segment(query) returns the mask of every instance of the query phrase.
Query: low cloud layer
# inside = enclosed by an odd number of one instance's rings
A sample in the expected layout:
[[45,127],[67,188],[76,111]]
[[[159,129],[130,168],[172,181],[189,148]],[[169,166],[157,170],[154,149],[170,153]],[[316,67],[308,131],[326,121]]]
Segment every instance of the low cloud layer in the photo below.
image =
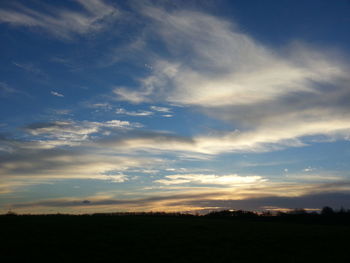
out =
[[256,198],[236,199],[227,199],[213,198],[213,194],[193,194],[173,195],[154,197],[150,197],[138,199],[130,199],[126,200],[118,199],[78,200],[61,199],[55,200],[50,200],[33,203],[28,203],[14,204],[11,208],[18,211],[26,211],[26,209],[40,209],[40,207],[63,209],[62,211],[66,211],[72,208],[76,209],[78,208],[82,211],[144,211],[148,210],[159,211],[191,211],[189,212],[231,209],[235,209],[256,210],[260,211],[269,210],[281,210],[288,209],[305,208],[314,210],[318,210],[325,206],[337,208],[346,207],[350,207],[350,193],[332,193],[309,194],[300,196],[282,197],[284,196],[269,196]]

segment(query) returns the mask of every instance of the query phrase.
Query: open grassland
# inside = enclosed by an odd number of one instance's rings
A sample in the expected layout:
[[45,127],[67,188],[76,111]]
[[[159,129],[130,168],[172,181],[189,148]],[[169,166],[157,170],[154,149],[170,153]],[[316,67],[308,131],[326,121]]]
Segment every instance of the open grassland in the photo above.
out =
[[197,217],[134,215],[116,216],[101,215],[95,216],[77,216],[51,215],[49,216],[0,216],[3,262],[10,262],[20,260],[24,262],[34,262],[38,260],[49,262],[86,261],[107,262],[265,262],[269,261],[278,262],[350,262],[349,244],[350,230],[350,223],[317,222],[270,219],[238,219]]

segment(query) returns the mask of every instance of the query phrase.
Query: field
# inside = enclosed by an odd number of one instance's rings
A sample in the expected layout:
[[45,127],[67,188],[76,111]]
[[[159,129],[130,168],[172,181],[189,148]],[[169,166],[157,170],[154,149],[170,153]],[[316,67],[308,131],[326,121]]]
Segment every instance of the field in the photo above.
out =
[[52,215],[48,216],[0,216],[2,247],[2,262],[10,262],[20,260],[24,262],[32,262],[42,260],[49,262],[84,261],[107,262],[265,262],[269,261],[278,262],[350,262],[349,244],[350,230],[350,225],[345,223],[309,222],[296,222],[274,219],[238,219],[194,217],[140,215],[110,216],[106,215],[92,216],[79,216]]

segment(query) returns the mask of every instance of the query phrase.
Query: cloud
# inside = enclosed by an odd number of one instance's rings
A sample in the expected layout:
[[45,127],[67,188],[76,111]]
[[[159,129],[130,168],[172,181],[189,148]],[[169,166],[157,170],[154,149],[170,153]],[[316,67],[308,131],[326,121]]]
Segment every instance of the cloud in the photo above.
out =
[[116,199],[88,198],[89,202],[85,202],[76,198],[72,198],[44,200],[36,202],[18,203],[10,205],[14,210],[29,209],[34,210],[39,207],[53,207],[66,209],[70,207],[76,207],[85,208],[90,207],[92,212],[101,211],[159,211],[194,211],[233,209],[256,210],[264,210],[272,208],[290,209],[301,208],[310,208],[316,210],[326,206],[337,208],[343,207],[350,208],[350,196],[349,192],[340,193],[336,192],[330,192],[328,193],[312,193],[296,196],[268,196],[256,198],[235,199],[232,195],[231,198],[220,198],[220,193],[174,194],[148,197],[133,199]]
[[109,148],[122,150],[128,152],[147,151],[157,153],[161,152],[165,152],[174,153],[178,151],[196,151],[192,149],[194,146],[194,142],[193,138],[176,135],[168,132],[158,131],[131,131],[126,134],[122,134],[107,136],[95,141],[96,145],[105,148]]
[[[134,131],[127,134],[106,136],[94,142],[103,147],[123,149],[125,151],[141,151],[164,152],[176,154],[182,153],[193,158],[209,158],[202,155],[214,155],[222,153],[235,152],[261,152],[280,149],[289,146],[305,146],[300,141],[292,140],[278,141],[279,138],[274,138],[273,134],[265,136],[271,136],[270,138],[266,138],[255,134],[242,134],[238,131],[230,133],[207,135],[209,136],[201,136],[199,135],[191,137],[181,136],[167,132],[153,131]],[[267,139],[269,139],[269,144],[267,143]]]
[[[131,40],[112,48],[108,53],[104,54],[98,63],[98,65],[102,67],[106,67],[111,66],[117,63],[128,61],[128,62],[133,61],[140,61],[140,56],[143,56],[143,52],[146,45],[146,42],[143,36],[144,35],[142,32],[140,36],[136,35]],[[127,30],[130,34],[133,23],[134,22],[140,19],[137,17],[130,18],[129,16],[128,21],[128,28]],[[145,69],[151,69],[151,66],[146,63],[144,66]],[[137,21],[135,24],[140,25]],[[138,29],[135,30],[138,31]]]
[[113,93],[118,96],[116,96],[116,100],[125,101],[127,101],[131,103],[137,104],[150,101],[150,99],[146,97],[150,95],[151,95],[153,91],[152,87],[146,87],[141,90],[136,91],[132,91],[129,89],[122,87],[118,87],[113,90]]
[[[99,177],[100,180],[107,180],[111,182],[118,183],[123,183],[129,180],[129,176],[121,173],[115,174],[114,175],[113,171],[114,170],[105,172],[104,177]],[[122,167],[125,169],[128,169],[124,167]]]
[[75,10],[41,4],[40,6],[41,12],[18,3],[14,3],[7,8],[0,8],[0,23],[7,23],[16,26],[22,26],[32,28],[38,28],[44,30],[50,34],[62,39],[71,39],[78,35],[84,35],[102,30],[121,15],[119,10],[113,6],[108,4],[101,0],[76,0],[75,2],[84,8],[82,11],[73,11]]
[[54,96],[60,97],[64,97],[64,95],[60,93],[53,91],[49,92]]
[[168,200],[179,200],[206,196],[207,197],[213,194],[182,194],[184,195],[178,194],[180,195],[162,196],[155,196],[143,198],[133,199],[120,199],[122,200],[114,199],[97,199],[93,200],[89,199],[89,202],[84,202],[84,200],[64,199],[56,199],[44,201],[40,201],[35,203],[30,203],[16,204],[12,206],[17,208],[31,206],[46,206],[59,207],[82,206],[86,205],[101,206],[122,206],[136,208],[134,207],[139,207],[143,205],[148,206],[151,204],[156,204],[156,203]]
[[68,109],[51,109],[50,112],[54,113],[56,115],[70,115],[72,110]]
[[186,184],[221,185],[228,187],[233,185],[252,184],[256,185],[260,182],[267,181],[260,176],[239,176],[235,174],[229,175],[225,175],[203,174],[176,174],[172,175],[165,176],[165,178],[153,182],[168,185]]
[[350,109],[348,101],[350,97],[349,82],[349,66],[341,53],[313,46],[300,42],[294,42],[285,47],[273,47],[265,45],[239,30],[238,26],[227,21],[204,13],[189,11],[168,11],[145,4],[139,11],[150,20],[151,24],[149,30],[169,52],[165,56],[159,55],[154,58],[150,75],[141,79],[139,89],[118,88],[114,90],[118,100],[123,100],[134,103],[151,102],[169,103],[194,108],[211,118],[225,122],[233,126],[235,130],[208,135],[200,134],[193,137],[195,144],[193,151],[212,154],[243,151],[269,151],[289,147],[305,146],[315,136],[323,136],[336,139],[350,139]]
[[111,153],[97,148],[89,147],[89,145],[68,148],[60,147],[41,147],[41,143],[6,139],[0,139],[0,182],[0,193],[6,193],[13,192],[26,186],[54,182],[58,180],[87,179],[102,180],[117,183],[122,183],[134,179],[123,173],[129,169],[135,169],[146,168],[150,169],[154,166],[159,166],[163,160],[158,158],[122,155],[115,152]]
[[119,178],[118,181],[126,177],[119,174],[114,174],[115,171],[122,171],[130,167],[138,167],[147,163],[148,159],[143,158],[119,156],[112,156],[94,151],[87,153],[77,150],[65,150],[57,149],[16,149],[15,154],[8,153],[2,155],[0,174],[3,180],[6,178],[17,178],[22,177],[23,180],[48,179],[66,179],[81,178],[100,179],[104,180],[108,178],[113,179]]
[[6,97],[14,93],[20,93],[19,91],[11,87],[6,83],[4,82],[0,82],[0,97]]
[[119,114],[131,116],[148,116],[153,115],[153,112],[149,111],[128,111],[123,108],[118,108],[117,110],[116,108],[116,113]]
[[150,105],[150,109],[157,112],[161,113],[165,113],[161,115],[162,117],[169,118],[173,117],[173,114],[169,114],[172,113],[171,109],[167,107],[151,106]]
[[156,111],[164,113],[171,113],[171,109],[166,107],[152,106],[150,106],[150,109]]
[[37,75],[41,77],[47,78],[48,77],[46,73],[44,73],[41,69],[34,65],[30,63],[26,63],[12,62],[12,64],[21,69],[30,73]]
[[109,111],[112,110],[113,107],[112,106],[110,103],[96,103],[87,105],[89,108],[99,109],[98,110],[100,109],[105,111]]
[[90,141],[93,134],[95,139],[99,137],[104,136],[116,131],[123,131],[142,127],[142,125],[138,123],[133,123],[128,121],[114,120],[104,122],[76,121],[59,121],[49,122],[33,123],[23,127],[24,131],[34,136],[33,141],[45,148],[50,148],[62,145],[74,146],[81,145],[81,143]]
[[154,157],[146,157],[134,155],[129,156],[121,151],[117,152],[107,147],[100,147],[93,142],[111,134],[118,134],[122,137],[137,128],[141,127],[140,124],[127,121],[114,120],[102,122],[76,121],[66,120],[68,121],[59,121],[35,123],[29,124],[21,129],[27,133],[22,136],[25,139],[16,139],[0,136],[0,177],[2,182],[0,185],[0,193],[11,192],[13,188],[23,187],[29,185],[52,182],[52,180],[73,179],[88,179],[107,180],[111,182],[124,182],[131,179],[122,172],[131,168],[138,169],[152,169],[153,165],[159,164],[162,160]]
[[343,193],[334,192],[336,193],[328,193],[308,194],[300,196],[288,196],[290,197],[273,196],[257,198],[251,198],[240,200],[204,200],[190,201],[181,204],[187,206],[191,205],[205,208],[226,209],[231,209],[260,210],[264,210],[270,207],[276,207],[281,209],[281,210],[285,209],[308,208],[320,209],[325,206],[331,206],[329,207],[339,208],[344,207],[349,208],[350,206],[349,198],[350,196],[349,192]]
[[[41,140],[31,141],[0,138],[0,174],[1,180],[0,193],[12,193],[30,185],[48,183],[54,180],[88,179],[101,180],[117,183],[122,183],[133,180],[133,176],[128,174],[137,172],[161,174],[159,167],[169,167],[169,160],[163,159],[149,155],[137,155],[135,149],[142,150],[145,145],[155,152],[169,148],[173,150],[193,147],[193,140],[162,132],[147,132],[125,128],[126,123],[115,121],[97,123],[91,122],[63,122],[37,123],[26,126],[24,129],[33,136],[49,136],[49,142],[70,136],[89,136],[99,129],[116,129],[123,132],[95,140],[95,138],[84,139],[83,144],[71,147],[43,147]],[[205,209],[212,209],[216,207],[224,208],[231,205],[235,208],[245,205],[245,209],[256,202],[256,198],[261,198],[266,201],[261,203],[261,207],[268,206],[289,207],[278,202],[267,202],[266,197],[285,200],[299,196],[328,192],[341,193],[350,189],[345,177],[329,173],[296,175],[283,182],[268,180],[260,176],[229,174],[218,175],[214,173],[192,169],[168,169],[167,172],[179,172],[175,174],[168,175],[144,185],[145,191],[136,187],[133,192],[141,198],[133,199],[127,197],[123,200],[100,200],[88,198],[92,211],[109,208],[118,209],[179,211]],[[36,206],[50,207],[51,203],[23,204],[22,208],[29,207],[34,211]],[[80,201],[69,201],[66,206],[79,206]],[[148,197],[147,186],[151,187],[153,198]],[[65,207],[65,203],[58,203],[56,206]],[[177,195],[168,194],[177,192]],[[63,141],[73,140],[69,138]]]
[[171,102],[183,104],[210,107],[229,105],[240,105],[253,104],[265,101],[270,101],[290,93],[303,92],[312,95],[317,91],[319,83],[331,83],[346,76],[346,71],[341,62],[328,57],[324,52],[312,49],[297,43],[290,47],[289,52],[274,50],[261,44],[248,35],[240,32],[237,26],[215,17],[201,13],[185,11],[167,12],[161,9],[148,7],[143,9],[144,14],[154,20],[154,33],[158,35],[169,49],[180,58],[171,60],[159,59],[154,62],[154,74],[144,80],[158,92],[163,90],[158,86],[165,82],[172,88],[165,93],[165,99]]
[[308,167],[302,170],[305,172],[313,172],[313,171],[317,169],[315,168],[313,168],[309,166],[310,167]]
[[[337,132],[346,135],[350,127],[348,122],[328,121],[321,124],[315,127],[306,125],[299,127],[294,127],[294,131],[289,125],[279,129],[265,129],[242,132],[238,130],[231,132],[214,132],[209,135],[181,136],[167,132],[153,131],[132,131],[127,134],[107,134],[99,139],[95,140],[95,144],[109,148],[117,148],[120,150],[132,152],[135,151],[141,151],[166,152],[176,154],[192,154],[194,158],[196,154],[200,154],[195,158],[201,158],[205,155],[214,155],[232,152],[262,152],[278,150],[288,147],[296,147],[307,146],[306,142],[294,137],[319,134],[323,133],[332,136]],[[338,129],[335,128],[339,125]]]
[[28,186],[52,182],[59,180],[86,179],[104,180],[109,182],[120,183],[135,179],[135,176],[130,176],[124,173],[125,171],[148,170],[152,170],[154,166],[159,167],[163,160],[156,157],[132,154],[133,155],[126,154],[121,151],[116,151],[106,147],[98,147],[93,141],[110,133],[119,134],[123,136],[137,127],[139,127],[137,123],[131,123],[127,121],[112,120],[104,122],[95,122],[81,121],[83,122],[64,121],[46,122],[30,124],[22,128],[27,134],[22,136],[23,139],[17,139],[0,136],[0,193],[11,193]]

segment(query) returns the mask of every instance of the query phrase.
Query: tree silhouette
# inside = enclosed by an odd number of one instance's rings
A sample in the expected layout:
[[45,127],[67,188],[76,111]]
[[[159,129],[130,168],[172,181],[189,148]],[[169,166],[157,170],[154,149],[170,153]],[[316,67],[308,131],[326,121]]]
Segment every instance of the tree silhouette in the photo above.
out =
[[330,207],[326,206],[322,208],[321,215],[327,216],[332,215],[334,215],[334,210]]

